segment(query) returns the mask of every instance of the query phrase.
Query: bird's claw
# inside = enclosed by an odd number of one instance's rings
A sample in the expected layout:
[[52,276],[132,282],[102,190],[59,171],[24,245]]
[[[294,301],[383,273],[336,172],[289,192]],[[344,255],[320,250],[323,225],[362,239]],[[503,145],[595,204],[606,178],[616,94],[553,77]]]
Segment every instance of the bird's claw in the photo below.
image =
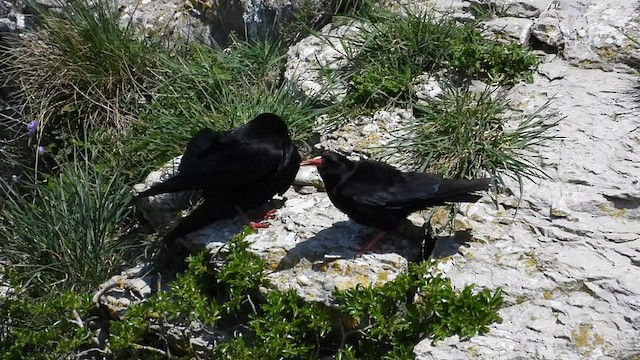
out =
[[263,217],[265,219],[275,219],[276,217],[277,210],[275,209],[271,209],[266,212],[265,213]]

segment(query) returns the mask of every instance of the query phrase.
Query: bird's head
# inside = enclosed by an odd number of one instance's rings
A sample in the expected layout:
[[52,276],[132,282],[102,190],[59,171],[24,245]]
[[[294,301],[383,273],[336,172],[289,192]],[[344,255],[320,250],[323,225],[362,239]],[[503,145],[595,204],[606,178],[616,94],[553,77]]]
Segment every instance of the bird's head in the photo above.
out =
[[249,122],[247,131],[261,137],[273,137],[280,138],[284,140],[289,140],[288,129],[286,124],[282,118],[277,115],[270,113],[262,113]]
[[317,167],[325,185],[325,188],[329,190],[333,188],[339,183],[343,176],[351,172],[351,170],[355,167],[355,163],[344,156],[337,153],[328,151],[321,156],[313,159],[306,160],[301,162],[300,166],[311,165]]

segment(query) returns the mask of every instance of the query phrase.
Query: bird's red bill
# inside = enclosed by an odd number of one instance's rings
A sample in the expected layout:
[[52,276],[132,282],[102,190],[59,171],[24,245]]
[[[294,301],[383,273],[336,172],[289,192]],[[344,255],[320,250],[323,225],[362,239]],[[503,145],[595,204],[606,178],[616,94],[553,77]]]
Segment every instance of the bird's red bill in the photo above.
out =
[[321,166],[323,165],[323,161],[321,157],[317,158],[316,158],[303,161],[299,164],[302,166],[309,165],[317,166]]

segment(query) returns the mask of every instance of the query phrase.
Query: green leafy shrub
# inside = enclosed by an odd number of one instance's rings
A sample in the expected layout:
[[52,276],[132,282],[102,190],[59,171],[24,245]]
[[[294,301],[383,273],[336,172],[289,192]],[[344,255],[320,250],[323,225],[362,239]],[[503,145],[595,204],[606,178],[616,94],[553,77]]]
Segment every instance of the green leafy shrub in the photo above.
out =
[[[21,359],[59,359],[72,354],[91,345],[93,341],[93,333],[85,320],[91,315],[92,306],[90,294],[67,291],[49,293],[42,297],[35,298],[30,296],[19,287],[19,282],[15,281],[11,285],[16,287],[13,294],[7,297],[0,297],[0,345],[0,355],[3,360]],[[5,276],[11,275],[4,271]]]
[[[169,354],[196,358],[237,359],[314,359],[330,355],[343,359],[409,359],[416,343],[425,337],[437,341],[456,334],[466,338],[488,331],[488,324],[501,320],[497,312],[502,302],[501,290],[492,293],[486,289],[474,293],[471,285],[460,291],[454,290],[449,279],[432,275],[433,263],[414,264],[404,273],[380,287],[368,286],[333,292],[338,308],[331,308],[323,304],[305,302],[293,291],[270,291],[265,295],[259,290],[266,285],[264,262],[248,251],[248,243],[243,238],[252,231],[248,228],[230,239],[223,263],[211,262],[202,253],[188,257],[188,271],[177,276],[167,290],[159,291],[144,302],[129,307],[120,321],[111,321],[108,327],[108,336],[100,352],[112,354],[116,358],[165,357]],[[79,326],[91,316],[89,297],[67,293],[43,298],[0,298],[0,308],[7,311],[10,320],[1,323],[0,345],[11,354],[20,354],[26,358],[35,358],[43,352],[57,358],[79,351],[91,351],[97,349],[86,326]],[[158,332],[157,327],[166,328],[172,324],[186,325],[192,323],[207,326],[210,332],[221,330],[233,335],[228,341],[220,343],[209,353],[194,349],[186,338],[182,341],[170,340]],[[72,314],[61,320],[59,314]],[[49,333],[40,331],[48,325]]]
[[359,358],[378,358],[381,354],[386,359],[406,358],[418,341],[428,336],[437,341],[456,334],[464,339],[488,331],[487,324],[501,320],[496,311],[502,303],[500,289],[493,294],[486,289],[474,294],[473,285],[469,285],[461,292],[454,290],[449,279],[429,274],[432,264],[426,262],[421,264],[411,264],[408,271],[380,287],[359,287],[342,291],[336,291],[335,295],[341,312],[348,315],[351,320],[347,322],[354,328],[365,329],[358,332],[362,335],[354,349]]
[[[122,321],[113,324],[109,342],[120,351],[141,349],[141,339],[147,339],[149,319],[173,319],[186,317],[218,328],[235,329],[237,335],[216,347],[210,358],[237,359],[281,359],[315,359],[321,356],[335,354],[342,358],[381,358],[388,359],[409,358],[416,343],[427,336],[436,341],[455,334],[465,338],[488,331],[487,325],[500,319],[496,312],[502,303],[501,290],[492,293],[487,289],[474,293],[472,285],[461,291],[454,290],[449,279],[430,275],[433,264],[425,263],[410,266],[409,271],[380,287],[360,287],[334,293],[338,308],[332,309],[322,304],[308,303],[301,300],[294,291],[270,291],[265,297],[257,289],[265,285],[264,262],[248,251],[248,244],[242,239],[250,232],[246,231],[231,238],[229,252],[221,269],[216,270],[199,255],[190,258],[189,271],[178,278],[169,291],[160,292],[146,302],[131,307]],[[203,291],[214,284],[212,292]],[[212,297],[217,299],[217,305],[210,302]],[[342,326],[336,326],[336,321],[342,322]]]
[[286,292],[270,292],[260,310],[248,323],[253,334],[248,336],[236,337],[229,342],[221,344],[215,351],[215,358],[230,359],[250,359],[254,358],[273,359],[318,359],[320,352],[320,344],[331,329],[331,323],[330,316],[321,305],[305,302],[298,297],[295,291],[291,290]]
[[[208,326],[215,326],[220,318],[223,309],[216,301],[207,295],[210,291],[214,280],[213,273],[207,264],[202,253],[187,258],[189,264],[187,273],[178,274],[177,278],[170,286],[170,291],[161,291],[147,301],[130,307],[122,320],[113,322],[110,327],[108,343],[110,350],[117,354],[133,353],[142,354],[147,354],[149,348],[142,343],[152,337],[150,327],[151,323],[158,325],[176,323],[187,323],[191,321],[196,321]],[[156,342],[163,348],[171,346],[163,339],[156,337]],[[178,349],[178,351],[185,352],[189,350],[188,346],[184,349]]]

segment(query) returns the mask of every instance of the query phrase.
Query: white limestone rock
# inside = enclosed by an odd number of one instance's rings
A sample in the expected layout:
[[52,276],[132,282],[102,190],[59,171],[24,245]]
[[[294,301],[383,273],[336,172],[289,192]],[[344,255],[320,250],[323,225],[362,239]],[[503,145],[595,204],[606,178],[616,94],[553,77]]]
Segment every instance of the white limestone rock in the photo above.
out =
[[552,47],[558,48],[563,57],[573,64],[588,68],[601,68],[610,72],[616,67],[615,62],[620,62],[631,57],[637,58],[640,53],[636,44],[625,35],[637,38],[640,33],[640,22],[635,10],[637,4],[631,1],[620,0],[603,2],[597,1],[557,0],[556,4],[540,15],[533,27],[533,36]]
[[346,96],[347,85],[336,78],[332,79],[325,77],[326,69],[333,71],[338,70],[348,64],[348,56],[350,51],[356,48],[352,43],[361,30],[362,25],[352,24],[335,27],[330,23],[319,31],[320,36],[311,35],[289,48],[287,55],[288,59],[284,76],[287,81],[293,84],[308,96],[317,96],[330,101],[339,102]]
[[511,43],[515,42],[524,45],[528,44],[530,37],[533,24],[533,20],[524,18],[508,17],[500,17],[485,22],[481,25],[486,33],[490,34],[489,38],[492,38],[505,43]]
[[[393,108],[379,110],[371,116],[359,116],[355,119],[346,121],[336,129],[321,134],[320,141],[316,146],[317,149],[334,151],[345,154],[350,154],[357,158],[364,159],[377,155],[384,155],[387,150],[385,146],[391,144],[395,139],[410,136],[407,128],[413,123],[414,118],[411,109]],[[392,156],[386,159],[387,162],[401,169],[406,168],[406,164],[403,159],[407,154],[393,152]],[[419,90],[421,85],[416,85]],[[438,90],[432,90],[435,94]]]
[[[640,155],[632,130],[638,126],[638,110],[633,98],[620,91],[631,84],[632,77],[626,74],[576,68],[558,59],[557,66],[565,73],[564,77],[551,81],[545,77],[535,75],[534,84],[518,84],[510,97],[516,103],[527,103],[522,111],[531,111],[551,97],[555,97],[545,114],[555,113],[564,118],[557,127],[563,139],[537,149],[543,169],[551,178],[535,182],[525,181],[522,202],[528,204],[527,208],[497,210],[487,204],[479,203],[469,206],[464,219],[473,225],[475,239],[464,252],[450,255],[442,270],[459,288],[471,282],[492,289],[503,287],[506,306],[499,312],[504,320],[502,324],[492,324],[490,333],[462,342],[452,337],[433,345],[426,339],[414,349],[418,359],[511,359],[526,358],[547,359],[619,359],[637,353],[640,340],[638,326],[640,287],[634,279],[640,268],[640,219],[637,215],[637,202]],[[519,197],[517,183],[507,182],[515,197]],[[443,250],[438,242],[435,257]]]

